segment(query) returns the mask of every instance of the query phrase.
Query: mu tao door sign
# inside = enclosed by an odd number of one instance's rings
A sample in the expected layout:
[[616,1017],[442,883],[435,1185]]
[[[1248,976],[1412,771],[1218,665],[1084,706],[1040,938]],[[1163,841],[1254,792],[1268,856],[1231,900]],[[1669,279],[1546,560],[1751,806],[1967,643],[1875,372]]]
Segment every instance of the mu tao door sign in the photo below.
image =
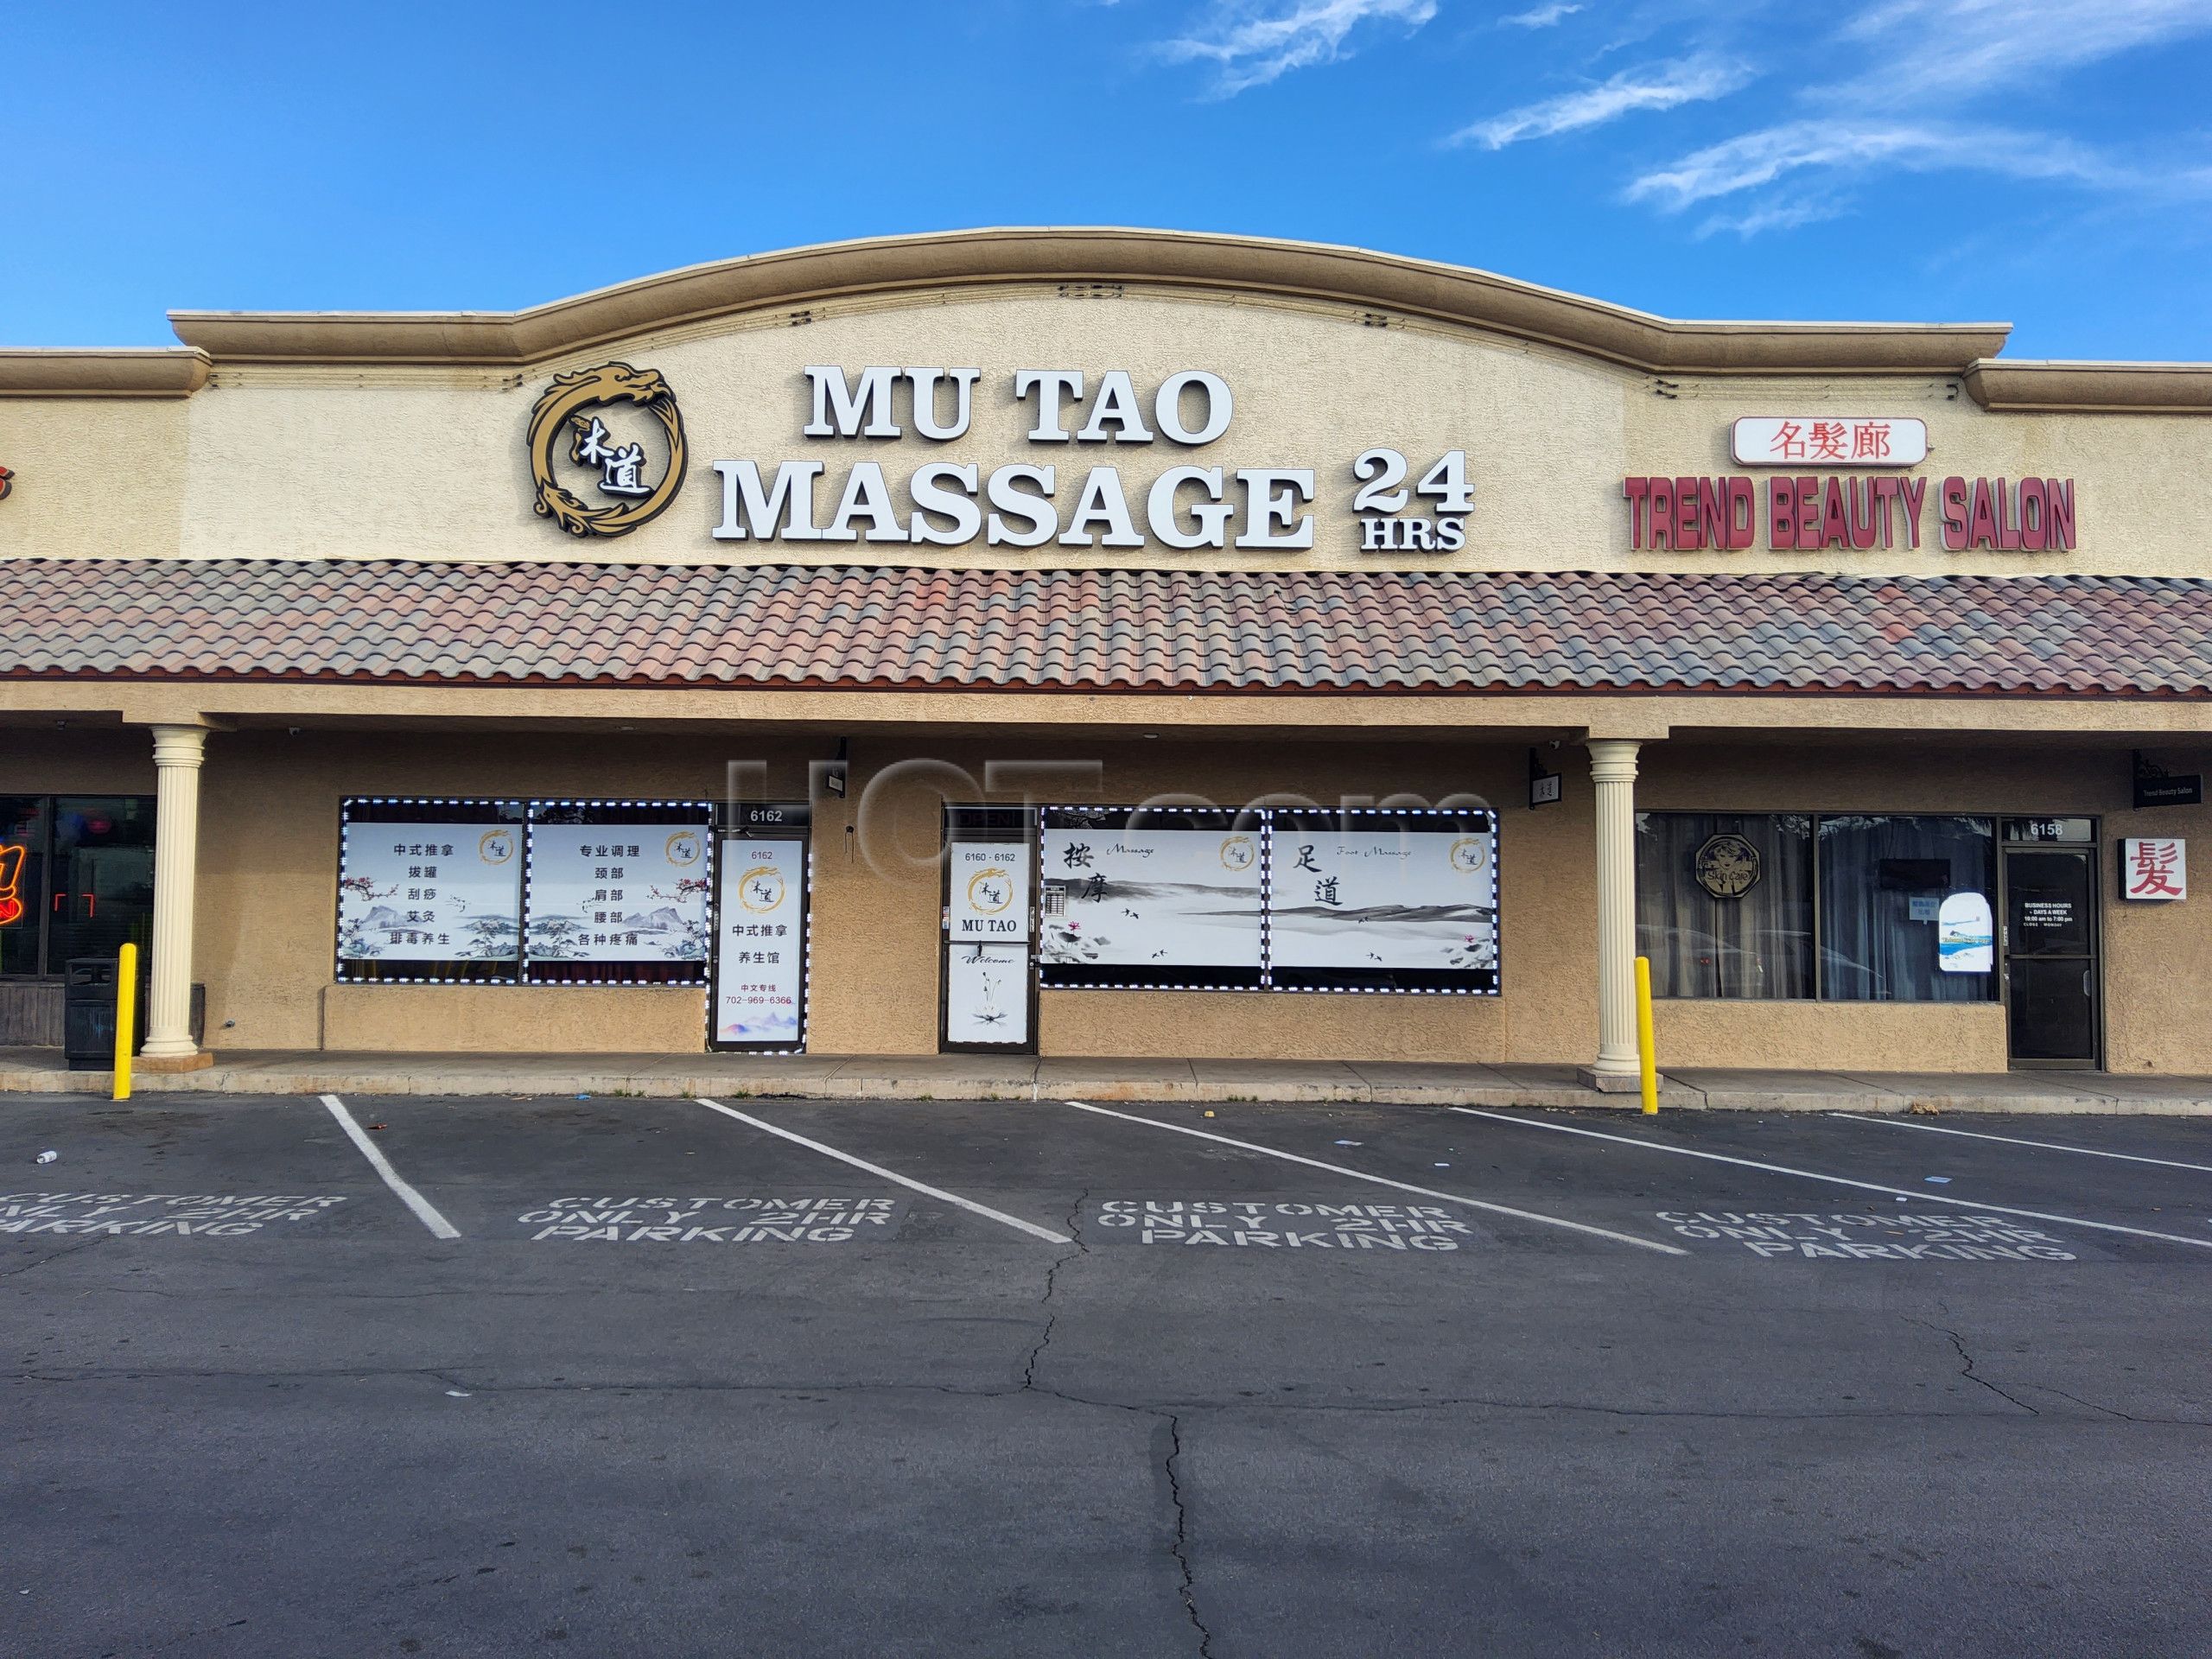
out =
[[947,850],[943,1043],[947,1049],[976,1048],[1026,1051],[1033,1044],[1031,1014],[1035,977],[1033,963],[1033,851],[1025,830],[1022,840],[950,841]]

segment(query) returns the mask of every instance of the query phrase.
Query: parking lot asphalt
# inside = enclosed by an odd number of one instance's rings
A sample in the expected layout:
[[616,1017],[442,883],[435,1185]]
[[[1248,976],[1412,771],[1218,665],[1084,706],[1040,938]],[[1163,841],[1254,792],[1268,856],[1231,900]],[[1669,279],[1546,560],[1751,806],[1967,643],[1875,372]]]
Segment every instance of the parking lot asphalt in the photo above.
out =
[[2193,1120],[1498,1114],[1349,1105],[152,1096],[133,1103],[29,1096],[0,1110],[0,1288],[10,1401],[0,1493],[0,1652],[34,1654],[1319,1655],[2203,1654],[2212,1414],[2212,1135]]

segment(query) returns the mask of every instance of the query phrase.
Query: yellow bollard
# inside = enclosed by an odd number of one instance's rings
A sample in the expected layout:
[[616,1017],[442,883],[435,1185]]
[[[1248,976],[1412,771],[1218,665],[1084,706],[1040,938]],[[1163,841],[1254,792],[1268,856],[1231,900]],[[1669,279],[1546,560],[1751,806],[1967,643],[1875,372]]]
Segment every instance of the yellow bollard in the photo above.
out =
[[130,1097],[137,983],[137,945],[125,942],[118,951],[112,1100],[126,1101]]
[[1643,1115],[1657,1114],[1657,1084],[1649,958],[1639,955],[1635,961],[1637,1023],[1642,1106]]

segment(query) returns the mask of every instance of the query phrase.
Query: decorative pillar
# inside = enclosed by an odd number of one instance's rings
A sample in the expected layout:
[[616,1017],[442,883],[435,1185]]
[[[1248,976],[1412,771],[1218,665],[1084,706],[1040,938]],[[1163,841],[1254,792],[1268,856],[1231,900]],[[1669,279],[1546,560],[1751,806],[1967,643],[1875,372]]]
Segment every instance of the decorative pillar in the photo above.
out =
[[1592,739],[1587,741],[1595,797],[1599,1033],[1598,1058],[1580,1073],[1585,1084],[1605,1092],[1630,1092],[1640,1089],[1634,972],[1636,935],[1635,901],[1635,784],[1640,740]]
[[156,1063],[148,1069],[188,1070],[209,1062],[192,1041],[190,1016],[200,777],[207,732],[198,726],[157,725],[151,728],[157,780],[157,799],[150,982],[143,1060]]

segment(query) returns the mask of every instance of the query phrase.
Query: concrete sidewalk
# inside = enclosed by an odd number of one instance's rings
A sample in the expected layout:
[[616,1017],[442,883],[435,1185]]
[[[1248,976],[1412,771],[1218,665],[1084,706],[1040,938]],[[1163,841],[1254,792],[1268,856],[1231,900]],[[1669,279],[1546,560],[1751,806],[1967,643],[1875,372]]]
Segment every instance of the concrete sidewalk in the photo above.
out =
[[[1574,1066],[1377,1062],[1256,1062],[977,1056],[884,1057],[691,1055],[552,1055],[238,1051],[197,1072],[140,1075],[136,1093],[528,1096],[563,1095],[938,1100],[1061,1098],[1189,1103],[1247,1101],[1636,1109],[1636,1096],[1601,1095],[1578,1084]],[[1904,1073],[1684,1070],[1662,1077],[1662,1106],[1764,1112],[1827,1110],[2212,1115],[2212,1077],[2129,1077],[2097,1072]],[[107,1093],[107,1072],[64,1070],[54,1050],[0,1049],[0,1092]]]

